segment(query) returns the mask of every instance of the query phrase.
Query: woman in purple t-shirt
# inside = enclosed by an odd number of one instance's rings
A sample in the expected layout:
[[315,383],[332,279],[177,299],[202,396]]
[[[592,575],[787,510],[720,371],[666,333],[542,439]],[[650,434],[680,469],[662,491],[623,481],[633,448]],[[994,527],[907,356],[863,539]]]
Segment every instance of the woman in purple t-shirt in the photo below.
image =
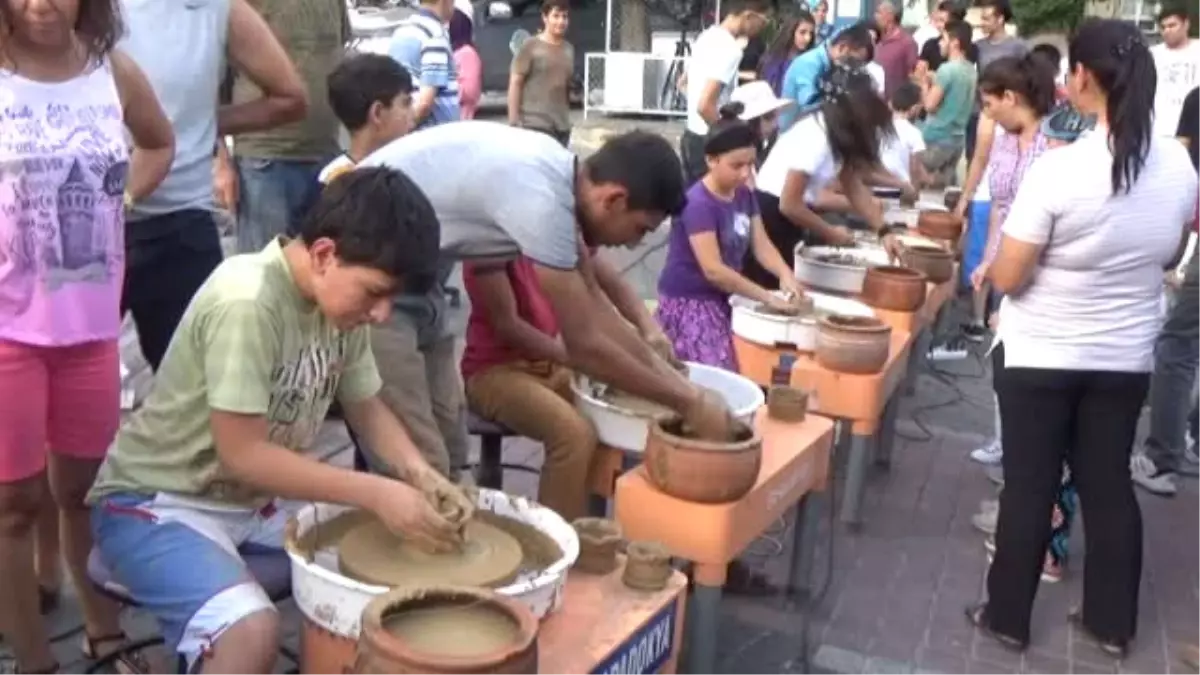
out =
[[729,107],[722,110],[722,120],[711,128],[704,145],[708,173],[689,190],[685,209],[673,222],[669,236],[667,259],[658,283],[659,303],[656,317],[680,359],[738,371],[732,343],[730,294],[738,294],[775,307],[786,308],[786,301],[741,274],[742,262],[748,249],[765,269],[779,277],[781,289],[799,295],[801,290],[784,259],[771,242],[760,219],[755,196],[747,184],[756,162],[757,137],[750,125],[737,119],[737,109]]

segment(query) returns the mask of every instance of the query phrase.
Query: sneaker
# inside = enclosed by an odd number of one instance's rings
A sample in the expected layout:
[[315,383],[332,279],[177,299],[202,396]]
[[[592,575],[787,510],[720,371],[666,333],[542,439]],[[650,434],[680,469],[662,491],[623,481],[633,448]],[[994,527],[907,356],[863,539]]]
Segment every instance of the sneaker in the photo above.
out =
[[1143,452],[1135,452],[1132,456],[1130,462],[1131,477],[1133,482],[1155,495],[1166,497],[1172,497],[1177,493],[1176,476],[1175,472],[1159,470],[1153,461]]
[[1003,455],[1003,451],[1001,443],[993,439],[991,442],[972,451],[969,456],[972,460],[985,465],[999,465]]
[[1198,451],[1196,439],[1191,438],[1189,433],[1189,438],[1184,451],[1183,461],[1179,465],[1179,473],[1190,477],[1195,477],[1200,474],[1200,454]]
[[999,512],[999,505],[997,500],[985,500],[981,505],[981,511],[972,516],[971,522],[974,528],[989,536],[995,534],[997,521]]
[[985,474],[992,483],[999,487],[1003,487],[1004,483],[1004,475],[1002,467],[998,465],[994,465],[992,466],[988,466],[985,470]]
[[985,325],[981,322],[974,322],[962,326],[962,332],[963,338],[971,342],[977,343],[981,343],[985,340],[988,331]]
[[935,346],[928,351],[926,356],[928,361],[945,361],[962,360],[968,358],[969,352],[964,341],[960,339],[952,339],[943,344]]
[[[1063,574],[1062,566],[1055,562],[1052,556],[1047,552],[1044,559],[1043,568],[1040,577],[1041,581],[1045,583],[1056,583],[1062,580]],[[996,546],[993,538],[989,536],[985,541],[984,545],[987,556],[988,564],[991,565],[994,559]]]

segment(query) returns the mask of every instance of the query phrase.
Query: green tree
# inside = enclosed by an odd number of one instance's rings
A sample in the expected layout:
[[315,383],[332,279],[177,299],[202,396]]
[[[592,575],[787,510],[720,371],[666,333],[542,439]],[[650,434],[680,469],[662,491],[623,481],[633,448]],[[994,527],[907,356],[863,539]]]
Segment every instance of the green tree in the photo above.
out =
[[1056,31],[1070,32],[1082,21],[1085,15],[1086,0],[1012,0],[1014,19],[1022,34],[1031,35],[1043,32]]

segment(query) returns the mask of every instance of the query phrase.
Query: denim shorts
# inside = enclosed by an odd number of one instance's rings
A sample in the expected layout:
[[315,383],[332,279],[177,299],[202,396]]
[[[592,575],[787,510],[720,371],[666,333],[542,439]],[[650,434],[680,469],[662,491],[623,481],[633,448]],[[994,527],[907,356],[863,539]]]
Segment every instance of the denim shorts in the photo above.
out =
[[158,622],[166,644],[185,658],[190,672],[227,628],[256,612],[275,609],[273,601],[248,569],[242,554],[270,552],[285,556],[282,547],[284,528],[295,508],[273,505],[259,510],[231,507],[186,497],[161,493],[152,497],[130,494],[108,495],[93,506],[91,517],[94,541],[115,582],[123,586],[138,605],[153,615]]

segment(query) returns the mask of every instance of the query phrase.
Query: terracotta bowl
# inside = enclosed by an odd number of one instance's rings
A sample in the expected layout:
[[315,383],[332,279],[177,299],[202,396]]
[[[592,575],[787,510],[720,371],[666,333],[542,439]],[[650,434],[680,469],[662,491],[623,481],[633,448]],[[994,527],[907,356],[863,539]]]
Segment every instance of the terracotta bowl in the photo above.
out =
[[913,246],[902,248],[900,258],[904,266],[924,273],[930,282],[937,284],[943,283],[951,279],[954,273],[954,254],[940,247],[928,246]]
[[617,553],[623,542],[623,533],[620,524],[610,519],[589,517],[577,519],[571,523],[579,538],[580,546],[580,553],[573,568],[584,573],[601,575],[611,573],[617,566]]
[[964,224],[962,219],[949,212],[925,210],[918,215],[917,229],[920,234],[933,238],[957,242],[963,231]]
[[[539,624],[527,607],[486,589],[453,586],[399,588],[376,598],[365,608],[353,672],[377,674],[390,673],[532,673],[538,670],[537,639]],[[438,610],[471,612],[486,623],[511,630],[511,639],[494,638],[496,645],[478,645],[478,651],[467,654],[440,653],[415,639],[406,638],[404,630],[397,627],[403,620],[451,622],[455,619]],[[460,634],[463,639],[470,639],[468,634]]]
[[629,542],[625,567],[622,578],[624,584],[629,588],[642,591],[658,591],[664,588],[672,573],[669,550],[662,543],[649,541]]
[[686,437],[681,431],[681,423],[674,419],[651,424],[644,460],[650,482],[659,490],[673,497],[686,501],[704,503],[725,503],[735,501],[747,494],[757,479],[761,462],[762,440],[759,434],[746,425],[739,425],[736,440],[724,443],[713,442]]
[[868,269],[865,275],[862,296],[862,300],[872,307],[893,311],[910,312],[916,311],[925,302],[928,278],[924,272],[904,267],[887,266]]
[[815,353],[816,363],[829,370],[853,374],[874,374],[880,372],[886,363],[889,352],[891,327],[876,318],[831,315],[819,318]]

